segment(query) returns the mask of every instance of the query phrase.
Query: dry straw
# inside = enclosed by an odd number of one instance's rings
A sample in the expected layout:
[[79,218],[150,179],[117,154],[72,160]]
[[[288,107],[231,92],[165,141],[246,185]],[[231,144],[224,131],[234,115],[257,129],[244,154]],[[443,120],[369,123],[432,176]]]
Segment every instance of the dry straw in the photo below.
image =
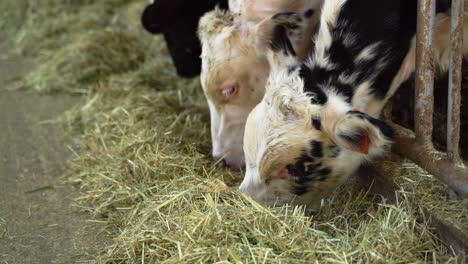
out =
[[[320,211],[312,217],[306,216],[301,208],[266,209],[236,190],[243,175],[216,168],[210,158],[209,114],[198,80],[184,80],[177,78],[161,38],[148,35],[139,27],[139,14],[147,1],[78,1],[18,1],[27,6],[25,14],[17,14],[11,1],[2,1],[0,5],[11,20],[1,17],[0,26],[5,32],[17,32],[15,40],[20,51],[36,56],[39,67],[23,79],[21,86],[43,92],[85,93],[85,102],[69,111],[62,119],[77,145],[66,179],[80,191],[75,200],[78,207],[104,224],[106,231],[112,238],[109,244],[102,247],[95,256],[96,263],[391,263],[456,262],[449,249],[442,245],[428,229],[425,222],[417,222],[421,204],[440,217],[468,232],[468,201],[449,201],[446,196],[447,190],[441,183],[409,162],[391,163],[397,170],[395,178],[401,187],[396,205],[380,203],[360,192],[350,182],[334,192]],[[10,25],[15,19],[22,16],[26,17],[25,24]]]

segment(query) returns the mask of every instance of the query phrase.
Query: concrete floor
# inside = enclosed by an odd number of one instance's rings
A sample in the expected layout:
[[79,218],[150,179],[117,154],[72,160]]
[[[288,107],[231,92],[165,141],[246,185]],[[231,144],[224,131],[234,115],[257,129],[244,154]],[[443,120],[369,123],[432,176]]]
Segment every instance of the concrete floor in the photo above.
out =
[[66,159],[72,155],[66,148],[67,143],[60,140],[63,136],[60,125],[48,124],[41,124],[41,121],[54,119],[79,101],[79,97],[60,95],[47,96],[28,92],[13,92],[5,89],[8,80],[31,69],[31,61],[17,57],[0,59],[0,264],[25,263],[86,263],[90,258],[87,254],[104,241],[102,234],[98,234],[101,225],[85,221],[90,216],[71,207],[73,191],[70,186],[62,186],[59,179],[66,167]]

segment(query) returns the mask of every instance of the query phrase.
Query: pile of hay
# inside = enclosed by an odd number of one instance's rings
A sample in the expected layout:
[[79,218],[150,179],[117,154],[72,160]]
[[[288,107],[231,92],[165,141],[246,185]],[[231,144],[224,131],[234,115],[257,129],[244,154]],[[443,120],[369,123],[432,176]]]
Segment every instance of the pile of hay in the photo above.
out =
[[397,206],[378,203],[348,184],[338,189],[315,216],[307,217],[301,208],[266,209],[236,191],[243,175],[216,168],[210,158],[209,114],[198,80],[182,80],[177,78],[161,38],[147,35],[139,26],[139,14],[147,1],[131,2],[120,0],[92,1],[70,1],[48,0],[28,9],[26,22],[18,28],[16,40],[21,51],[37,56],[38,68],[22,80],[22,87],[36,90],[85,94],[85,102],[66,113],[62,119],[79,148],[74,154],[66,180],[74,184],[81,194],[75,199],[79,207],[104,224],[105,231],[112,235],[112,241],[95,254],[96,262],[103,263],[195,263],[225,262],[242,263],[384,263],[456,262],[450,251],[438,241],[425,224],[417,221],[421,205],[464,231],[468,231],[468,201],[447,201],[446,188],[438,181],[408,162],[398,164],[399,170],[396,180],[402,187],[398,194]]

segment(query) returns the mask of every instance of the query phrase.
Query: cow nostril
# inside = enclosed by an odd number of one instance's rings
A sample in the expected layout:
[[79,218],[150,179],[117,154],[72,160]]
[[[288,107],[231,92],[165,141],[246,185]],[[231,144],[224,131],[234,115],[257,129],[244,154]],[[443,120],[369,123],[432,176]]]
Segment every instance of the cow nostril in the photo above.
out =
[[224,160],[226,159],[221,159],[217,164],[218,167],[221,168],[227,168],[229,167],[226,161]]

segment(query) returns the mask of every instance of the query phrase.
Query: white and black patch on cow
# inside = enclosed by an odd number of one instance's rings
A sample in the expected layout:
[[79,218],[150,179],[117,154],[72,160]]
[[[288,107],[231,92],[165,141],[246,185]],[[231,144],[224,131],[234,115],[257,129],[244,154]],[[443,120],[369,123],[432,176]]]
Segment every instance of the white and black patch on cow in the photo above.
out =
[[[391,83],[393,79],[398,72],[404,59],[410,48],[416,29],[416,0],[390,0],[386,1],[360,0],[332,1],[326,1],[324,10],[332,10],[324,13],[321,21],[320,30],[315,39],[316,43],[314,52],[306,64],[302,66],[301,75],[305,82],[305,91],[315,92],[319,89],[326,93],[331,89],[336,93],[346,98],[347,102],[352,103],[357,107],[362,108],[371,100],[377,100],[381,101],[385,99]],[[340,9],[327,8],[326,4],[338,6],[342,5]],[[341,2],[338,5],[332,2]]]

